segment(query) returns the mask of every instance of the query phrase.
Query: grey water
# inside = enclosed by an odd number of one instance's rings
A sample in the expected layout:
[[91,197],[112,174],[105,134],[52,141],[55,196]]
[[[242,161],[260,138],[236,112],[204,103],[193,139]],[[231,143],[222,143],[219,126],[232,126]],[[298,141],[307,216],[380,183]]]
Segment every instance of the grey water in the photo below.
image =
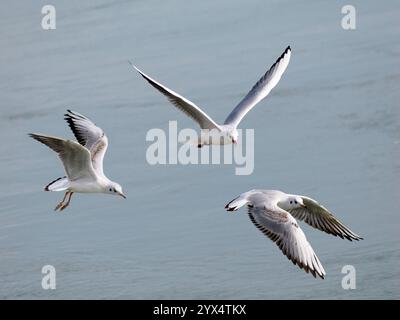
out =
[[[58,1],[50,2],[56,9],[56,30],[43,30],[41,9],[49,1],[17,1],[5,0],[0,11],[0,109],[0,299],[389,299],[400,298],[400,216],[399,212],[400,144],[399,100],[400,7],[397,1],[352,1],[356,11],[356,30],[346,30],[341,27],[343,1],[179,1]],[[250,176],[236,176],[233,165],[148,165],[146,133],[153,128],[167,129],[169,120],[177,120],[180,128],[196,128],[195,124],[142,79],[126,61],[131,60],[147,73],[199,105],[220,123],[288,45],[292,47],[292,61],[277,87],[245,117],[240,127],[255,129],[255,169]],[[326,280],[314,279],[287,260],[273,243],[252,225],[244,209],[232,214],[224,211],[224,205],[239,194],[253,188],[276,189],[310,196],[318,200],[365,240],[354,243],[330,236],[301,223],[302,228],[327,271]],[[104,129],[110,142],[105,161],[105,173],[124,187],[127,199],[101,195],[74,195],[71,206],[62,213],[52,211],[64,194],[44,192],[43,186],[65,173],[54,152],[26,136],[29,131],[74,138],[62,117],[68,107],[86,115]],[[56,290],[44,290],[41,284],[45,264],[56,268]],[[342,267],[351,264],[356,270],[356,289],[344,290]]]

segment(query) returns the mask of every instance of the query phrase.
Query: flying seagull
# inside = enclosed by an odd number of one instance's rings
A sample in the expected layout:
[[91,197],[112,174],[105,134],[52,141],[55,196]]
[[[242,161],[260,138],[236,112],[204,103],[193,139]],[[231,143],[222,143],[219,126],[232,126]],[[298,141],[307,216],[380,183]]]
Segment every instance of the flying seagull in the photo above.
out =
[[189,100],[151,78],[134,65],[130,63],[140,74],[147,81],[155,88],[168,98],[169,101],[188,116],[198,123],[202,131],[202,135],[198,142],[198,148],[206,144],[223,144],[236,143],[238,138],[237,126],[246,114],[258,103],[267,96],[272,89],[276,86],[287,67],[289,63],[291,55],[291,49],[289,45],[277,60],[233,110],[226,119],[224,124],[218,124],[199,107]]
[[29,136],[44,144],[57,153],[64,166],[66,176],[58,178],[47,185],[44,190],[47,191],[66,191],[64,197],[60,203],[56,206],[55,210],[63,210],[70,204],[71,198],[73,193],[102,193],[122,196],[123,198],[127,198],[122,191],[122,187],[117,183],[110,180],[104,175],[103,168],[103,159],[108,146],[108,141],[107,137],[101,128],[97,127],[93,122],[84,116],[69,109],[64,118],[68,123],[78,142],[61,138],[39,134],[31,133]]
[[316,277],[317,275],[323,279],[325,275],[325,270],[303,232],[297,223],[296,219],[302,220],[313,227],[332,235],[341,237],[351,241],[364,239],[353,232],[337,219],[325,208],[316,201],[306,196],[294,195],[275,190],[251,190],[242,194],[227,204],[225,207],[228,211],[237,211],[241,206],[247,205],[250,220],[268,237],[277,244],[282,251],[293,263]]

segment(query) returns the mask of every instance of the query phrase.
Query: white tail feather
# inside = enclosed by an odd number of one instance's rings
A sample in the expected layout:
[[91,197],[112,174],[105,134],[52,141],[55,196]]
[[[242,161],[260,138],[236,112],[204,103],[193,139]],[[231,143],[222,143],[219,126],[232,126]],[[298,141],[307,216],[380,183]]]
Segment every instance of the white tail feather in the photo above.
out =
[[225,207],[226,210],[227,208],[227,211],[235,211],[237,210],[248,203],[247,194],[248,193],[243,193],[245,194],[242,194],[238,197],[229,202]]
[[64,191],[69,188],[69,181],[67,177],[61,177],[57,179],[48,184],[45,188],[45,191]]

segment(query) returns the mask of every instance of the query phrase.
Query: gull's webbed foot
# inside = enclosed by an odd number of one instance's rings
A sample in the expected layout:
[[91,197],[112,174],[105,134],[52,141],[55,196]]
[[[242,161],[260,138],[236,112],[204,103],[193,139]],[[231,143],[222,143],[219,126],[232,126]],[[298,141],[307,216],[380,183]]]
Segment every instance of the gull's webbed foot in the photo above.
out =
[[[58,204],[54,210],[56,211],[59,210],[60,212],[64,210],[65,208],[69,206],[73,192],[69,192],[69,191],[65,193],[64,197],[60,203]],[[64,203],[67,197],[68,195],[68,201],[65,203]]]

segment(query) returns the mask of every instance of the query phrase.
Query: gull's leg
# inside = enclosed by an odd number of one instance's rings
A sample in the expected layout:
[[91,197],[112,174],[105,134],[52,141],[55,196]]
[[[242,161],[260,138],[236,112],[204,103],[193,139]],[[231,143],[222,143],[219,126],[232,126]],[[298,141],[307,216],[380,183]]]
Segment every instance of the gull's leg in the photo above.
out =
[[67,191],[64,196],[64,197],[60,203],[58,203],[58,204],[54,210],[57,211],[63,204],[66,198],[69,193],[69,191]]
[[69,206],[72,196],[73,192],[69,192],[69,196],[66,204],[64,204],[60,207],[60,211],[62,211],[67,207]]

